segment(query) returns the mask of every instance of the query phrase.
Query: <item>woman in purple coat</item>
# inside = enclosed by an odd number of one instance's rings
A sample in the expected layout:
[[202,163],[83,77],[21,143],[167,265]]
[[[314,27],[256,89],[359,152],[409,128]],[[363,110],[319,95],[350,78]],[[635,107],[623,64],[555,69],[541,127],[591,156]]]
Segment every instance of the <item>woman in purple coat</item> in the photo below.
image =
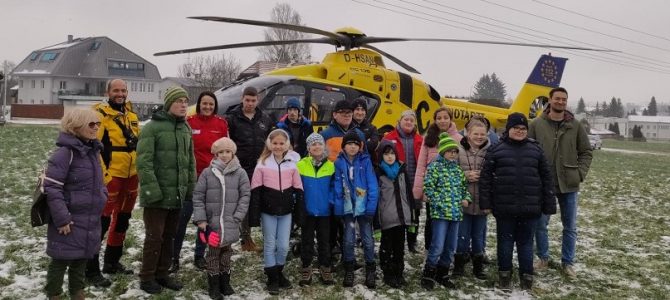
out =
[[84,299],[85,273],[86,262],[100,251],[100,216],[107,197],[107,191],[104,182],[104,177],[99,155],[102,145],[95,137],[100,124],[97,114],[93,110],[75,109],[66,113],[61,122],[61,130],[56,143],[58,147],[48,160],[44,189],[47,195],[47,201],[52,219],[48,225],[47,242],[47,253],[52,259],[48,267],[45,291],[49,299],[59,299],[62,289],[64,274],[67,269],[69,281],[68,288],[71,299]]

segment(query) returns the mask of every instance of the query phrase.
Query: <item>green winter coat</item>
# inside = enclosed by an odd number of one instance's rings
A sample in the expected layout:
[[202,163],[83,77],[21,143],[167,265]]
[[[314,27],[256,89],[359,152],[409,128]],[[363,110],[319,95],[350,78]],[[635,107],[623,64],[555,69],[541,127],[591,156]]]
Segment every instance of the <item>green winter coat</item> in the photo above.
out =
[[592,159],[592,151],[586,130],[579,121],[575,120],[573,114],[567,111],[565,113],[565,118],[558,129],[550,118],[546,109],[540,117],[535,119],[529,126],[528,137],[536,140],[541,146],[550,165],[554,181],[556,185],[555,189],[556,193],[566,193],[579,191],[579,185],[586,178]]
[[162,110],[153,114],[152,120],[143,127],[139,137],[137,149],[137,166],[140,189],[140,206],[145,207],[171,209],[182,208],[182,201],[191,201],[196,178],[195,171],[195,160],[193,152],[193,145],[190,128],[183,118],[179,119]]

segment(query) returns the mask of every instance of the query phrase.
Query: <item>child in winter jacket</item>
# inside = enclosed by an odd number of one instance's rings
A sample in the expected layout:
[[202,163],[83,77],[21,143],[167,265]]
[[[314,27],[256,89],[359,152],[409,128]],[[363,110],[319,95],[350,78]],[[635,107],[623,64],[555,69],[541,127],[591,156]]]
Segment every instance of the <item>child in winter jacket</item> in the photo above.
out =
[[335,283],[330,268],[331,263],[330,234],[330,225],[331,207],[333,203],[334,191],[332,178],[336,168],[325,153],[325,143],[323,137],[317,133],[311,133],[306,140],[306,148],[309,155],[298,162],[297,167],[301,176],[304,189],[305,217],[301,231],[301,252],[302,268],[300,285],[310,285],[312,278],[312,261],[314,254],[314,239],[316,230],[317,245],[321,279],[323,283],[329,285]]
[[290,141],[289,134],[281,129],[275,129],[268,135],[264,149],[255,168],[251,183],[251,204],[249,214],[249,222],[252,227],[261,225],[264,243],[264,269],[268,278],[267,289],[271,295],[277,295],[280,288],[290,288],[292,283],[284,276],[283,271],[289,247],[289,240],[292,221],[292,213],[296,214],[295,222],[299,227],[302,221],[303,193],[303,185],[296,165],[300,158],[298,154],[290,149]]
[[206,269],[208,280],[208,291],[211,299],[221,299],[223,295],[231,295],[235,292],[230,285],[230,277],[232,249],[231,245],[239,239],[239,226],[247,212],[250,199],[250,186],[248,178],[238,159],[235,155],[237,148],[234,142],[226,136],[215,141],[211,147],[211,151],[215,156],[208,167],[203,170],[195,187],[193,196],[194,214],[193,220],[198,227],[202,241],[209,245],[206,257]]
[[463,215],[462,207],[467,207],[471,199],[468,189],[468,184],[461,168],[458,163],[458,144],[446,133],[441,133],[438,147],[440,155],[428,167],[424,180],[424,192],[429,201],[432,223],[432,240],[425,264],[421,284],[426,289],[433,289],[436,281],[448,288],[455,288],[454,284],[450,281],[448,273],[454,251],[455,251],[458,237],[458,227]]
[[334,186],[335,190],[335,215],[343,216],[344,226],[344,235],[343,258],[345,269],[345,274],[343,282],[343,286],[352,288],[354,280],[354,269],[355,259],[354,252],[356,239],[355,232],[355,221],[359,226],[360,234],[363,244],[366,267],[366,278],[365,283],[368,288],[375,288],[376,266],[374,258],[374,242],[372,234],[372,220],[377,209],[378,189],[378,184],[369,155],[361,150],[363,141],[356,131],[351,130],[344,135],[342,142],[342,150],[335,162]]
[[377,149],[377,156],[380,160],[378,168],[380,196],[377,213],[381,229],[381,244],[379,252],[380,265],[383,271],[383,281],[392,288],[399,288],[407,283],[403,277],[404,263],[404,254],[405,232],[406,227],[416,223],[412,213],[413,204],[408,176],[406,172],[406,165],[397,159],[396,143],[389,140],[382,140]]

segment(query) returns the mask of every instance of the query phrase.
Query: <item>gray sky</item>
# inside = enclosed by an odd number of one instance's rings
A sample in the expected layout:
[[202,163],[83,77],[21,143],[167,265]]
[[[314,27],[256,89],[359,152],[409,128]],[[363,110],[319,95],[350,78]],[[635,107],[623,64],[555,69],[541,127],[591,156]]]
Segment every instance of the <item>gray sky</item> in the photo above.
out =
[[[372,36],[508,40],[538,43],[610,48],[625,52],[615,56],[575,51],[566,52],[551,49],[485,45],[416,42],[375,44],[381,49],[394,55],[422,72],[418,77],[431,84],[443,95],[469,95],[475,82],[485,73],[495,72],[506,84],[509,97],[514,98],[541,54],[547,53],[568,58],[561,85],[568,89],[573,106],[581,96],[588,102],[608,100],[613,96],[620,97],[623,102],[635,102],[646,105],[653,95],[660,102],[670,102],[670,17],[670,1],[659,0],[633,1],[620,0],[566,1],[536,0],[400,0],[336,0],[287,1],[301,14],[306,25],[330,31],[345,26],[353,26]],[[249,0],[245,1],[201,0],[186,1],[74,0],[63,1],[1,0],[0,5],[0,28],[3,44],[0,48],[0,60],[7,59],[19,63],[33,50],[64,41],[69,33],[79,37],[108,36],[158,66],[162,76],[175,76],[179,65],[187,61],[188,54],[154,58],[153,53],[167,50],[263,40],[263,28],[253,26],[186,20],[187,16],[221,16],[267,20],[276,1]],[[257,49],[247,49],[206,52],[202,54],[228,53],[236,56],[244,69],[258,58]],[[319,60],[334,48],[330,46],[312,45],[312,58]],[[578,12],[586,17],[548,6],[543,3]],[[413,17],[370,6],[383,7],[418,17]],[[644,70],[619,64],[635,64],[654,71]],[[398,70],[402,68],[387,60],[387,66]],[[597,21],[593,18],[617,24],[621,27]],[[444,24],[467,28],[471,31],[449,26]],[[506,27],[523,33],[507,31]],[[455,16],[464,16],[474,21]]]

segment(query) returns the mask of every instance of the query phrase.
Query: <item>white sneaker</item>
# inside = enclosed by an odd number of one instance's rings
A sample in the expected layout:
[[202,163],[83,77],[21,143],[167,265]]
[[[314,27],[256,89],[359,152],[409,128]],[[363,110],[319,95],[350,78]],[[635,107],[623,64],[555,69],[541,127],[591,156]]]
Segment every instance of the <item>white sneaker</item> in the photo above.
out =
[[562,269],[564,274],[571,279],[575,279],[577,276],[573,266],[572,265],[564,264]]

